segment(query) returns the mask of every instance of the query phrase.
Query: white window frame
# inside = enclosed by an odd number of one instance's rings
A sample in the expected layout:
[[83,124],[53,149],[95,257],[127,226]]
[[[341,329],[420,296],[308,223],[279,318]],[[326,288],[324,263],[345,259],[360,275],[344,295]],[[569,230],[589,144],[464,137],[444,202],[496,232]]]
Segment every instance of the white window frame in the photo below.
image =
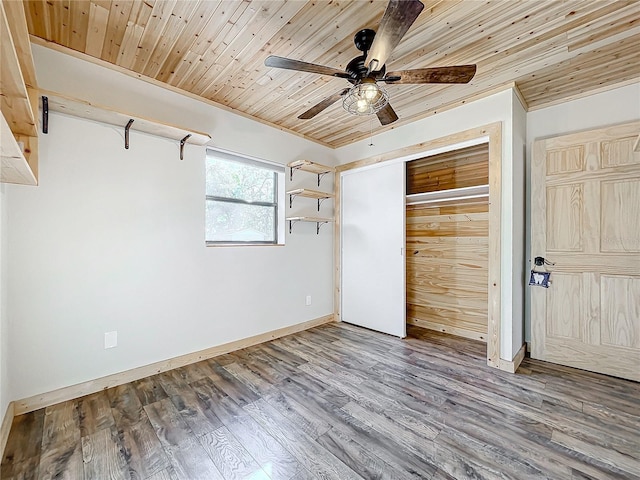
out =
[[205,242],[207,246],[231,246],[260,245],[264,246],[285,245],[285,167],[284,165],[262,159],[217,148],[208,147],[206,150],[205,171],[208,165],[209,158],[213,157],[220,159],[257,167],[272,171],[275,176],[275,190],[274,194],[275,202],[248,202],[242,199],[230,197],[218,197],[207,194],[206,174],[205,177],[205,212],[207,202],[211,201],[235,203],[239,204],[248,205],[269,206],[275,209],[274,229],[275,241],[257,241],[253,240],[247,241],[236,240],[232,241],[226,240],[216,240],[214,241],[206,239],[206,225],[207,219],[205,213]]

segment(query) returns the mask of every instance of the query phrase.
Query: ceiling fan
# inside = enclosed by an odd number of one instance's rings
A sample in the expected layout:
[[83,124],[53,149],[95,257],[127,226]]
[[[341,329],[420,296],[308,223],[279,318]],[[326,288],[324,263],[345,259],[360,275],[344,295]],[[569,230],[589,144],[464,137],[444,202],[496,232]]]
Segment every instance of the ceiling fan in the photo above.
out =
[[425,7],[420,0],[390,0],[384,13],[377,32],[370,29],[362,29],[354,35],[355,47],[363,53],[350,61],[344,71],[330,67],[272,55],[265,59],[265,66],[332,76],[347,79],[354,86],[342,90],[327,98],[300,115],[298,119],[310,119],[342,98],[345,110],[356,115],[369,115],[375,113],[383,126],[398,121],[398,116],[390,104],[387,91],[376,82],[383,82],[387,84],[467,84],[475,74],[477,65],[466,65],[416,69],[386,72],[386,62],[394,49]]

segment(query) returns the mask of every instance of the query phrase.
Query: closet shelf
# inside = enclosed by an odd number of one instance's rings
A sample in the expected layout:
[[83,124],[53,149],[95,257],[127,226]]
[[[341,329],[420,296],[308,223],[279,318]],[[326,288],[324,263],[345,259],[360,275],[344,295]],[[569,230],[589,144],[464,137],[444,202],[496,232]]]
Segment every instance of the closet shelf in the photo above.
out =
[[323,176],[327,174],[335,171],[336,170],[332,167],[327,166],[307,160],[298,160],[291,162],[287,165],[290,169],[290,180],[294,179],[293,178],[293,174],[294,170],[299,170],[311,173],[316,174],[318,178],[318,186],[320,185],[320,181]]
[[452,201],[467,200],[479,198],[485,198],[489,196],[489,184],[445,190],[406,195],[406,205],[411,205],[448,202]]
[[298,222],[307,222],[316,223],[317,229],[317,235],[319,232],[320,226],[327,223],[331,223],[334,219],[329,218],[309,216],[296,216],[292,217],[287,217],[286,219],[289,223],[289,234],[292,230],[292,225]]
[[82,118],[125,128],[131,119],[133,122],[130,126],[131,130],[180,141],[186,138],[185,143],[202,146],[209,142],[212,138],[206,133],[190,130],[155,120],[115,110],[101,105],[49,91],[40,91],[41,95],[47,97],[49,110],[63,113]]
[[327,199],[334,198],[334,195],[331,193],[327,193],[309,189],[301,188],[297,188],[299,189],[290,190],[285,193],[290,196],[289,197],[290,202],[289,203],[290,209],[292,206],[293,199],[297,196],[315,199],[317,200],[317,204],[318,212],[320,209],[321,202]]

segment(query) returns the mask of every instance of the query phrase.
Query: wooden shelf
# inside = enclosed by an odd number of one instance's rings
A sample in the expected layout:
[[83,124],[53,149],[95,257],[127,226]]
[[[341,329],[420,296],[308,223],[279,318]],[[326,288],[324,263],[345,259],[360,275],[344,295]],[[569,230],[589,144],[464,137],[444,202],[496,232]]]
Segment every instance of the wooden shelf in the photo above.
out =
[[[21,147],[11,131],[4,115],[0,114],[0,182],[30,185],[37,185],[37,179],[23,151],[24,147],[29,148],[28,144]],[[34,137],[25,137],[27,139]]]
[[429,192],[407,195],[406,198],[406,205],[410,205],[434,203],[441,203],[455,201],[468,200],[484,198],[488,198],[489,194],[489,184],[482,185]]
[[196,145],[205,145],[211,140],[211,136],[206,133],[191,130],[124,112],[114,110],[108,107],[49,91],[41,91],[41,95],[47,97],[50,111],[55,111],[86,119],[121,127],[124,129],[128,122],[132,119],[131,130],[180,141],[188,135],[192,135],[184,143]]
[[37,136],[37,126],[33,108],[32,99],[37,99],[37,93],[28,91],[22,71],[15,44],[7,19],[4,3],[0,1],[0,59],[1,63],[0,78],[1,110],[5,116],[6,121],[14,135]]
[[33,62],[23,2],[0,1],[0,109],[2,118],[0,122],[0,182],[33,185],[37,185],[38,164],[37,151],[38,144],[37,115],[38,95]]
[[311,173],[316,174],[318,178],[318,186],[320,185],[320,181],[322,177],[326,174],[331,173],[335,171],[334,167],[330,167],[307,160],[298,160],[291,162],[287,165],[290,169],[290,180],[294,179],[293,178],[293,173],[295,170],[299,170]]
[[301,188],[297,188],[299,189],[290,190],[285,193],[289,196],[290,204],[290,208],[292,207],[292,203],[293,199],[297,196],[315,199],[317,200],[317,207],[319,212],[322,201],[330,198],[334,198],[334,194],[309,189]]
[[323,174],[333,172],[335,168],[316,163],[308,160],[297,160],[288,164],[289,168],[297,169],[308,172],[316,174]]
[[[320,164],[307,160],[296,160],[287,165],[290,169],[290,179],[292,179],[294,170],[300,170],[306,172],[312,173],[317,175],[317,182],[319,187],[322,176],[326,174],[334,172],[334,168]],[[322,201],[330,198],[334,198],[334,194],[304,188],[294,189],[286,192],[290,197],[290,208],[292,205],[292,201],[295,196],[301,196],[316,199],[317,203],[318,213],[320,210],[320,205]],[[313,216],[296,216],[285,218],[289,223],[289,233],[291,233],[293,224],[297,222],[309,222],[316,223],[316,230],[318,234],[321,225],[332,222],[332,218],[319,217]]]
[[324,199],[333,198],[334,196],[333,194],[319,191],[302,188],[291,190],[286,192],[286,194],[296,196],[300,196],[309,198],[320,199]]
[[331,223],[334,219],[329,218],[309,216],[296,216],[292,217],[287,217],[286,219],[289,223],[289,234],[292,230],[292,225],[297,222],[307,222],[316,223],[317,229],[317,233],[319,233],[320,226],[327,223]]

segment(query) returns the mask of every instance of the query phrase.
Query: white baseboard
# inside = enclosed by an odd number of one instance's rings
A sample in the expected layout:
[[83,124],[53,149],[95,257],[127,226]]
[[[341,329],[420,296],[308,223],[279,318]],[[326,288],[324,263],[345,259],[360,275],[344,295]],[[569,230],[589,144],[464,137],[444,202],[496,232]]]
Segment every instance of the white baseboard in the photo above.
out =
[[15,413],[14,406],[15,406],[14,402],[10,402],[7,407],[7,409],[2,420],[0,428],[0,459],[4,459],[4,453],[10,431]]
[[329,315],[286,327],[188,354],[92,380],[19,400],[14,402],[14,415],[19,415],[106,389],[194,363],[210,358],[275,339],[333,321],[334,315]]

